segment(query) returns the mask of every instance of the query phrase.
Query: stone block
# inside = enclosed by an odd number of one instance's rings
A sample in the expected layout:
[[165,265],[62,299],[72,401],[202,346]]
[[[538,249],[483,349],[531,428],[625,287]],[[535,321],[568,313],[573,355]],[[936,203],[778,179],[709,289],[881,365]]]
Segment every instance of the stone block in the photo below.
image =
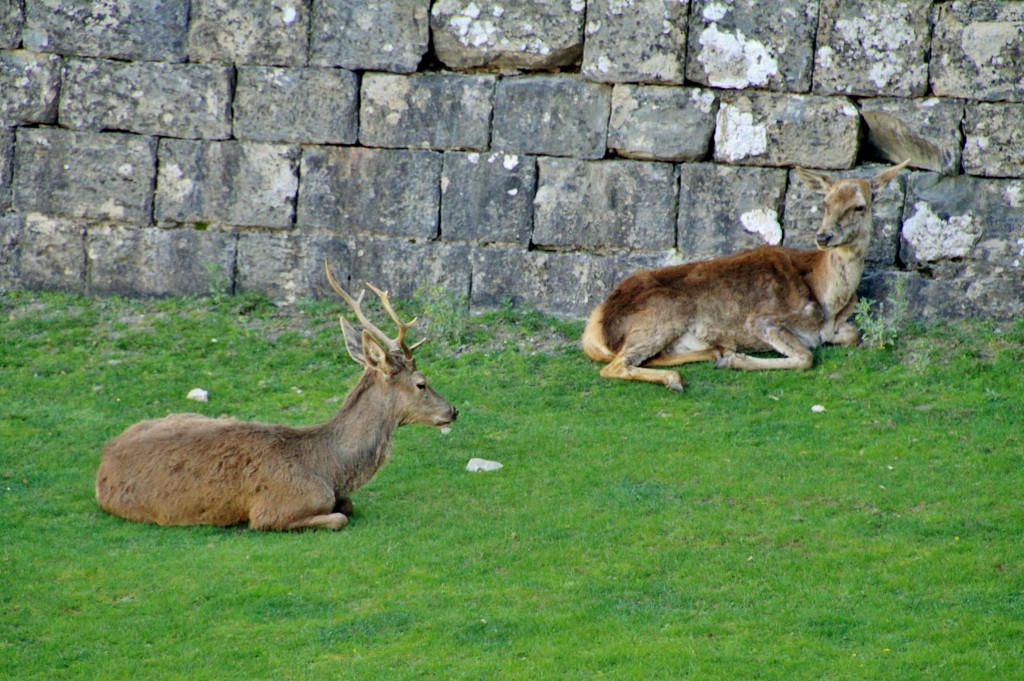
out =
[[85,292],[85,223],[81,220],[52,217],[34,213],[25,216],[17,240],[17,267],[20,279],[20,288],[44,290],[60,290],[78,292]]
[[707,155],[714,127],[718,101],[713,91],[696,88],[620,84],[613,87],[607,142],[608,149],[623,157],[645,160],[681,161],[702,159]]
[[688,261],[718,257],[761,245],[781,243],[783,236],[781,217],[787,181],[787,172],[782,169],[734,167],[707,163],[681,164],[677,236],[678,248],[683,258]]
[[716,120],[714,161],[734,164],[770,166],[798,166],[832,169],[851,168],[856,159],[859,147],[860,116],[855,106],[846,97],[822,97],[811,95],[792,95],[749,91],[720,93],[720,105]]
[[54,216],[119,220],[141,224],[148,224],[152,217],[152,191],[156,161],[156,139],[120,133],[77,132],[58,129],[39,129],[19,128],[16,133],[13,196],[13,207],[21,213],[36,212]]
[[436,241],[411,242],[405,239],[370,238],[357,241],[354,245],[351,256],[351,282],[349,291],[358,290],[363,283],[368,282],[389,293],[393,300],[411,299],[418,289],[438,287],[455,296],[469,296],[471,275],[468,245],[461,244],[447,244]]
[[337,66],[356,71],[387,71],[399,73],[410,73],[415,71],[428,49],[430,0],[394,0],[384,3],[369,3],[364,0],[318,0],[313,6],[311,35],[310,64],[317,66]]
[[559,253],[513,248],[480,248],[473,251],[471,257],[473,274],[471,304],[473,308],[492,308],[507,304],[524,304],[548,313],[583,319],[607,297],[617,284],[638,269],[657,267],[669,264],[667,254],[639,254],[606,256],[580,253]]
[[255,141],[315,144],[353,144],[357,140],[359,83],[357,75],[344,69],[253,67],[239,67],[234,104],[234,133],[236,138]]
[[480,153],[449,152],[445,155],[441,180],[441,236],[444,241],[470,242],[476,244],[502,243],[528,245],[533,221],[533,198],[536,192],[537,178],[536,160],[532,157],[506,154],[498,152]]
[[252,2],[248,0],[192,0],[187,44],[190,61],[200,63],[269,65],[274,66],[304,66],[306,62],[310,9],[310,0],[286,0],[271,2]]
[[583,161],[574,159],[540,158],[538,162],[538,187],[534,203],[534,228],[532,241],[537,246],[555,248],[615,251],[620,249],[650,251],[671,249],[675,244],[675,231],[677,184],[674,165],[666,163],[623,161]]
[[819,6],[819,0],[777,0],[773,2],[753,2],[749,0],[691,0],[692,7],[686,73],[689,80],[706,86],[734,89],[755,88],[806,94],[810,89]]
[[500,81],[496,87],[492,140],[492,149],[514,153],[600,159],[605,153],[612,87],[608,85],[589,83],[573,76],[546,75],[509,78]]
[[156,187],[155,216],[158,221],[178,223],[208,223],[275,228],[290,228],[294,221],[294,205],[298,187],[298,160],[300,152],[298,146],[234,141],[220,142],[162,139],[159,148],[159,170]]
[[861,114],[868,126],[868,142],[880,157],[893,163],[899,163],[910,158],[912,167],[930,170],[951,175],[959,172],[961,157],[962,137],[960,128],[964,115],[964,104],[962,100],[930,98],[921,100],[899,98],[861,99]]
[[0,211],[0,293],[13,289],[24,288],[21,280],[19,263],[20,253],[20,246],[19,241],[24,229],[24,218],[17,214],[5,214]]
[[61,79],[61,59],[55,55],[34,53],[24,50],[0,51],[0,128],[31,124],[41,124],[54,123],[57,118],[57,105]]
[[21,32],[23,20],[23,0],[0,0],[0,49],[15,49],[21,42]]
[[688,0],[669,2],[662,0],[635,0],[625,3],[618,0],[588,0],[587,5],[586,36],[581,72],[586,79],[603,82],[637,82],[682,84],[685,78],[687,22],[689,6]]
[[14,132],[0,127],[0,215],[10,207],[11,203],[13,172],[14,144]]
[[296,230],[288,232],[244,232],[238,235],[236,270],[236,292],[256,292],[279,304],[291,304],[300,299],[318,298],[335,296],[327,281],[324,268],[325,257],[329,259],[333,274],[342,286],[348,291],[351,266],[350,245],[347,238],[335,234],[315,233]]
[[175,64],[71,58],[67,62],[59,113],[61,124],[68,128],[94,131],[117,130],[160,136],[199,139],[223,139],[231,136],[231,105],[233,75],[230,68],[198,64]]
[[[872,207],[873,233],[866,259],[869,265],[890,267],[895,265],[905,197],[908,172],[902,172],[874,195]],[[815,233],[821,224],[824,211],[823,196],[809,189],[795,173],[791,171],[786,195],[783,245],[796,248],[815,249]],[[872,178],[890,166],[868,164],[848,171],[829,173],[829,177],[834,180],[844,178]]]
[[487,148],[490,135],[490,123],[493,105],[495,77],[487,75],[467,75],[448,73],[427,73],[408,76],[382,73],[368,73],[363,76],[359,116],[360,125],[359,140],[364,146],[430,149],[462,149],[479,150]]
[[932,92],[939,96],[959,97],[976,100],[1024,102],[1024,80],[1021,76],[1021,61],[1024,54],[1024,2],[1009,2],[994,0],[969,0],[960,2],[936,3],[934,10],[934,26],[930,72]]
[[553,69],[578,63],[583,50],[583,27],[587,4],[584,0],[539,0],[509,3],[499,0],[438,0],[433,3],[430,18],[434,49],[439,60],[452,69],[492,68],[507,72],[518,70]]
[[970,279],[935,279],[918,272],[868,271],[859,290],[860,295],[879,301],[889,299],[897,282],[902,280],[909,305],[908,312],[913,318],[927,320],[946,320],[968,318],[1007,321],[1018,320],[1024,313],[1024,297],[1021,292],[1024,282],[1012,277],[985,277]]
[[966,136],[963,154],[963,167],[968,174],[992,177],[1024,177],[1024,104],[1008,103],[967,103],[964,127]]
[[355,233],[430,239],[437,237],[440,200],[440,178],[442,166],[442,154],[431,151],[382,150],[356,147],[306,147],[302,157],[301,170],[302,184],[298,200],[298,226],[334,230],[347,235]]
[[181,62],[186,60],[186,42],[190,0],[163,0],[159,2],[68,2],[64,0],[32,0],[25,3],[25,18],[22,38],[25,49],[39,52],[130,60]]
[[101,224],[88,227],[85,240],[88,263],[88,288],[91,293],[114,294],[135,296],[204,295],[215,293],[230,293],[234,265],[236,236],[232,233],[214,230],[166,229],[115,224]]
[[[984,179],[967,176],[945,177],[929,173],[913,173],[909,182],[903,219],[900,257],[907,267],[937,278],[979,279],[991,277],[1008,277],[1020,283],[1024,277],[1024,223],[1020,220],[1024,207],[1024,179],[1006,180]],[[1016,291],[1019,297],[1024,290],[1023,285]]]
[[928,80],[931,0],[821,0],[818,28],[813,91],[817,94],[837,94],[910,97],[924,95],[928,89]]

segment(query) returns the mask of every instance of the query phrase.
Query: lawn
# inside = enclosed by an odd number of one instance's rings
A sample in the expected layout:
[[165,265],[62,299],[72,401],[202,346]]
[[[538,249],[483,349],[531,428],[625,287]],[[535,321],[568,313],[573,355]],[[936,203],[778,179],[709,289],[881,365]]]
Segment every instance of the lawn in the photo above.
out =
[[[605,380],[575,344],[581,325],[507,307],[472,320],[457,342],[436,338],[418,353],[420,367],[461,414],[449,433],[413,425],[396,431],[393,459],[356,495],[352,523],[340,532],[257,533],[241,528],[163,528],[110,517],[95,504],[93,484],[103,442],[138,420],[184,411],[304,425],[328,419],[359,375],[341,342],[335,301],[307,302],[282,311],[252,297],[139,301],[5,292],[0,303],[0,677],[16,679],[894,679],[1024,679],[1024,322],[915,326],[890,349],[830,348],[818,352],[812,371],[741,373],[696,364],[683,367],[689,389],[680,395],[655,385]],[[501,461],[498,473],[467,473],[471,456]],[[210,391],[207,404],[184,399],[195,386]]]

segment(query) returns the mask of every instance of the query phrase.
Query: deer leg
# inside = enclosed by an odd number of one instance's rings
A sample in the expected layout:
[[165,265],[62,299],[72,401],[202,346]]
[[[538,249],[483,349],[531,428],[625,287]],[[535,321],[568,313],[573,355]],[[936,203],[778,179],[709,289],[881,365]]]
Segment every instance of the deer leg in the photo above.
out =
[[724,354],[723,350],[717,348],[678,354],[659,354],[644,362],[641,366],[648,367],[675,366],[687,363],[707,361],[718,361]]
[[249,528],[256,530],[284,530],[321,528],[340,529],[348,525],[348,517],[342,512],[333,512],[335,504],[335,491],[322,481],[312,481],[287,490],[288,496],[281,494],[281,490],[271,497],[257,498],[250,509],[249,518]]
[[856,345],[860,343],[861,338],[861,334],[855,325],[848,321],[849,316],[854,312],[856,304],[856,297],[854,297],[840,312],[835,318],[834,322],[823,330],[822,336],[822,340],[830,344],[843,345]]
[[602,368],[600,375],[607,378],[618,378],[626,380],[633,380],[660,383],[672,390],[679,392],[683,391],[683,381],[678,372],[669,370],[643,368],[636,362],[628,362],[621,351],[609,364]]
[[336,530],[343,528],[348,524],[348,519],[346,515],[341,513],[332,513],[328,514],[316,515],[294,521],[283,527],[284,530],[326,528]]
[[715,366],[746,370],[789,369],[809,369],[813,364],[813,355],[794,333],[771,322],[765,321],[758,324],[757,336],[784,357],[777,358],[761,358],[739,353],[725,353]]

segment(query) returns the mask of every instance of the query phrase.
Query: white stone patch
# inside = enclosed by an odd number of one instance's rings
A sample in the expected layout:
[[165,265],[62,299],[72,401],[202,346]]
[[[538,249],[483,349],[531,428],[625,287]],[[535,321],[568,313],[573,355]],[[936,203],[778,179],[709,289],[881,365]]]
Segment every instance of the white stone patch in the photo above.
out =
[[782,229],[775,212],[764,208],[758,208],[742,214],[740,218],[741,223],[747,232],[758,235],[769,245],[779,245],[782,240]]
[[961,47],[966,55],[979,67],[987,67],[996,64],[1001,53],[1018,39],[1019,31],[1011,22],[980,22],[973,22],[965,27],[961,35]]
[[767,150],[767,129],[765,125],[754,123],[753,114],[730,104],[723,104],[718,112],[715,139],[716,156],[726,161],[735,161],[762,154]]
[[921,262],[932,262],[944,259],[963,257],[969,254],[981,236],[981,227],[975,224],[973,217],[969,215],[952,216],[945,221],[932,211],[930,205],[920,200],[914,205],[915,214],[903,224],[903,237],[913,248],[916,259]]
[[710,3],[704,9],[702,15],[706,21],[714,22],[719,21],[727,15],[728,9],[725,5],[718,3]]
[[607,74],[612,65],[612,63],[609,58],[605,55],[601,55],[597,61],[597,68],[602,74]]
[[478,164],[480,159],[480,154],[476,152],[472,152],[467,155],[467,161],[472,164]]
[[514,188],[509,190],[508,189],[507,194],[510,196],[517,196],[518,192],[518,188]]
[[876,62],[869,71],[869,78],[878,88],[883,88],[890,83],[899,70],[895,64],[889,63]]
[[501,463],[480,458],[473,457],[468,463],[465,469],[470,472],[488,472],[500,470],[504,466]]
[[98,209],[106,216],[112,219],[120,219],[124,218],[126,212],[124,206],[120,205],[114,198],[110,198],[102,204],[98,206]]
[[575,13],[580,13],[586,9],[586,0],[571,0],[570,5],[571,10]]
[[286,24],[291,24],[295,22],[297,18],[297,11],[292,5],[285,5],[280,7],[282,14],[282,21]]
[[208,392],[201,388],[195,388],[190,390],[186,396],[186,399],[194,401],[203,402],[208,402]]
[[819,49],[817,53],[817,59],[820,66],[824,69],[832,69],[834,51],[831,47],[826,46]]
[[761,42],[749,40],[738,29],[734,34],[719,32],[717,24],[713,23],[702,32],[699,41],[703,48],[698,59],[708,77],[709,84],[718,87],[741,89],[750,86],[762,86],[768,83],[771,77],[778,74],[778,63]]
[[[709,114],[711,111],[715,101],[715,97],[712,92],[705,90],[692,90],[690,94],[690,99],[698,108],[702,113]],[[639,108],[637,105],[635,108]]]
[[519,159],[518,155],[512,155],[506,154],[504,156],[502,165],[506,170],[511,171],[517,167],[519,163]]
[[126,179],[129,179],[133,177],[134,169],[133,165],[129,163],[125,163],[119,166],[117,171],[120,176]]
[[1017,208],[1024,207],[1024,183],[1018,182],[1008,183],[1004,191],[1004,192],[1008,205],[1013,208]]

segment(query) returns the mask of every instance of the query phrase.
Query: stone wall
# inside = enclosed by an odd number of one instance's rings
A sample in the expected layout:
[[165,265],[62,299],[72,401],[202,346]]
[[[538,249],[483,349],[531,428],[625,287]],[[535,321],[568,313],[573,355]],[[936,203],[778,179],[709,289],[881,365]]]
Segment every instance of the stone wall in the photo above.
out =
[[794,179],[794,166],[824,169],[838,176],[875,174],[883,163],[913,158],[913,168],[887,187],[875,204],[876,233],[863,292],[879,298],[897,277],[907,279],[917,314],[926,317],[983,316],[1006,319],[1024,313],[1024,2],[899,0],[416,0],[126,1],[0,0],[0,286],[146,295],[256,291],[282,302],[326,293],[321,263],[326,255],[345,281],[372,281],[403,297],[422,286],[442,286],[482,308],[509,299],[561,314],[583,316],[633,269],[713,256],[767,242],[810,247],[821,203]]

